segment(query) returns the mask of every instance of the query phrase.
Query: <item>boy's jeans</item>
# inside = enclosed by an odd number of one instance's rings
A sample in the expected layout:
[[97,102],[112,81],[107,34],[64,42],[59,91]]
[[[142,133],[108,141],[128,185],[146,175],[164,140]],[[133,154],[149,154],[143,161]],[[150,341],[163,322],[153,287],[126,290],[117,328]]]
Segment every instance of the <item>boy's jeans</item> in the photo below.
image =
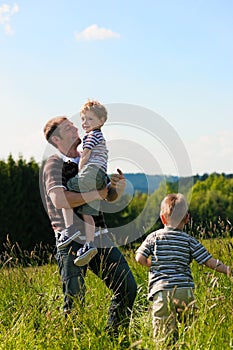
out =
[[[99,277],[113,293],[113,294],[108,312],[108,326],[116,328],[121,324],[125,326],[129,326],[130,316],[136,295],[137,289],[136,283],[126,260],[118,248],[114,247],[109,247],[109,240],[107,234],[105,234],[95,238],[95,246],[98,247],[98,253],[89,263],[89,269]],[[64,296],[64,313],[72,309],[73,299],[78,297],[79,299],[83,300],[85,295],[85,284],[84,279],[87,270],[87,266],[79,267],[74,265],[73,260],[75,259],[77,250],[81,247],[81,244],[73,241],[69,246],[57,252],[57,260],[61,277]],[[103,248],[105,244],[107,248]]]

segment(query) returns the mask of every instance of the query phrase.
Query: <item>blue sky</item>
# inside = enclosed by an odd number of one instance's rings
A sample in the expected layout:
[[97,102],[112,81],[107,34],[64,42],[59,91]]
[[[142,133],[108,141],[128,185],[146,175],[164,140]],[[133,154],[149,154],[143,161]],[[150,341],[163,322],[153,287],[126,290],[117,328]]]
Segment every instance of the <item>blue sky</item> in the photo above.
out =
[[[42,130],[46,121],[56,115],[67,115],[79,125],[78,112],[82,104],[89,98],[95,98],[106,104],[128,104],[138,106],[153,111],[163,118],[180,138],[189,157],[193,174],[217,172],[233,173],[233,20],[233,2],[229,0],[218,1],[212,0],[158,0],[81,1],[77,0],[5,1],[0,1],[0,88],[1,130],[0,159],[6,159],[11,152],[16,159],[20,154],[27,159],[34,157],[37,161],[41,161],[46,148]],[[152,153],[163,172],[167,174],[176,173],[176,167],[168,156],[164,164],[159,156],[163,151],[147,138],[144,132],[138,133],[133,124],[133,117],[124,116],[124,121],[132,124],[127,131],[124,125],[114,128],[111,124],[111,115],[109,115],[110,125],[105,128],[106,138],[131,140]],[[122,156],[118,161],[125,172],[140,172],[145,168],[140,164],[134,164]],[[142,129],[150,130],[150,118],[145,112],[140,121]],[[154,166],[145,170],[152,174],[158,172]],[[110,172],[118,165],[110,161]],[[168,132],[167,137],[174,137]],[[158,136],[161,131],[155,130]]]

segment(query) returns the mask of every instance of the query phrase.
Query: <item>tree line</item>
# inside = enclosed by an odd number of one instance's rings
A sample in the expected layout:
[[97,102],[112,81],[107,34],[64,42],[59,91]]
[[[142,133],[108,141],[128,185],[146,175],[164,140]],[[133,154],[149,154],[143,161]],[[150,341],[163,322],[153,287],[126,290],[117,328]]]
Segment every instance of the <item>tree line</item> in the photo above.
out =
[[[19,247],[23,250],[31,251],[42,244],[47,245],[53,249],[55,241],[53,232],[46,212],[41,199],[39,184],[40,165],[33,159],[27,161],[20,157],[16,160],[10,155],[6,161],[0,161],[0,211],[1,215],[0,226],[0,254],[6,247],[6,242],[17,243]],[[193,177],[194,182],[188,194],[190,201],[189,209],[191,214],[192,219],[190,224],[195,234],[197,228],[204,234],[208,236],[214,235],[218,226],[224,225],[224,230],[232,235],[233,211],[233,176],[224,174],[214,174]],[[118,203],[111,204],[111,212],[105,215],[106,222],[109,227],[117,227],[133,221],[135,230],[141,230],[140,237],[161,225],[159,219],[159,208],[161,200],[165,194],[178,191],[178,183],[171,183],[167,182],[162,184],[151,194],[137,192],[132,196],[125,194]],[[103,210],[105,210],[109,203],[104,203]]]

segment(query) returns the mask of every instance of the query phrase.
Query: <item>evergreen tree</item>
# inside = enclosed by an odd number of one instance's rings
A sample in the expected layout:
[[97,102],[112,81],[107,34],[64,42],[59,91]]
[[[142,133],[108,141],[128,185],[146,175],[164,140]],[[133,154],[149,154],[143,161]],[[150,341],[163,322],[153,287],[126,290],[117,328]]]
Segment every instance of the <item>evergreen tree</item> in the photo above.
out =
[[12,244],[18,241],[20,248],[28,250],[32,250],[35,246],[41,242],[45,244],[54,244],[54,237],[47,214],[44,209],[40,195],[39,186],[39,165],[32,159],[27,163],[21,156],[16,163],[10,154],[7,161],[8,162],[0,161],[0,210],[1,214],[0,229],[0,243],[1,241],[0,251],[3,250],[3,242],[5,242],[8,235]]

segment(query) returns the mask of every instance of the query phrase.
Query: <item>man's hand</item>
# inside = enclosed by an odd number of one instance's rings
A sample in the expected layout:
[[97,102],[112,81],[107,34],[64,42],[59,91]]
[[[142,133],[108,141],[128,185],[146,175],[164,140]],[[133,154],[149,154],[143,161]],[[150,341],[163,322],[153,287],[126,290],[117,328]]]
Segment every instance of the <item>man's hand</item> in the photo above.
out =
[[123,186],[123,191],[126,185],[126,181],[123,173],[120,169],[117,169],[118,174],[113,174],[110,179],[111,183],[111,187],[115,188],[118,189],[116,188],[122,189]]
[[126,180],[123,173],[120,169],[117,169],[117,173],[112,175],[110,178],[111,183],[110,181],[109,191],[107,199],[109,201],[115,201],[115,200],[120,198],[123,193],[125,189],[126,184]]

